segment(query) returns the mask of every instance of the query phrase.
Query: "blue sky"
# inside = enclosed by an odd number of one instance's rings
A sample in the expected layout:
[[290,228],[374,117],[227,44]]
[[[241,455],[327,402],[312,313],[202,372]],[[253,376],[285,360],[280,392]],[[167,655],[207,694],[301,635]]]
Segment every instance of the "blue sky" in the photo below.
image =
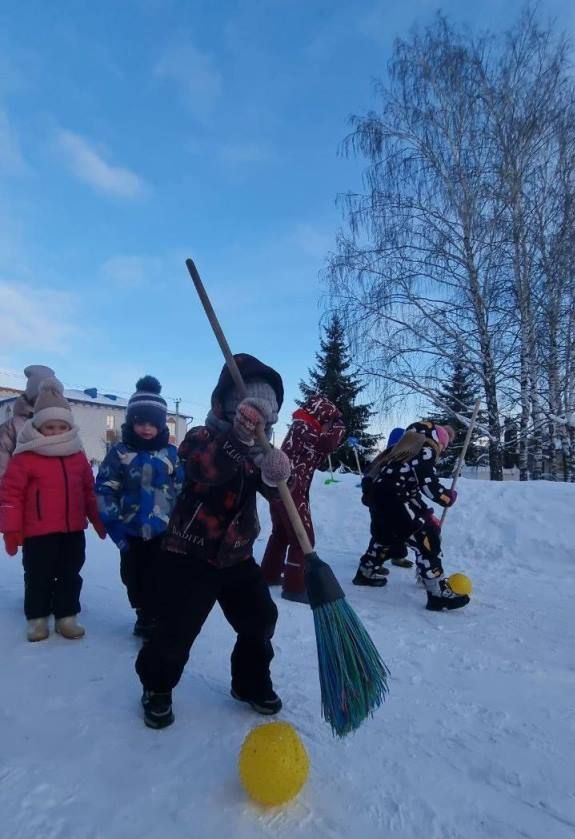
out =
[[[338,147],[348,130],[348,115],[365,111],[372,104],[371,81],[383,75],[393,37],[430,18],[439,5],[428,0],[237,0],[98,0],[24,0],[0,5],[0,370],[17,371],[28,363],[49,363],[68,386],[96,386],[103,390],[129,395],[138,376],[150,371],[162,380],[166,397],[181,397],[183,410],[203,421],[222,361],[183,265],[188,254],[196,260],[234,350],[254,353],[283,373],[287,399],[282,421],[288,420],[300,378],[314,361],[324,300],[319,274],[340,222],[335,195],[360,186],[360,165],[338,156]],[[440,7],[451,16],[475,26],[505,27],[523,5],[519,0],[485,0],[477,5],[449,0]],[[539,8],[573,32],[575,0],[546,0]],[[384,432],[396,418],[380,419]]]

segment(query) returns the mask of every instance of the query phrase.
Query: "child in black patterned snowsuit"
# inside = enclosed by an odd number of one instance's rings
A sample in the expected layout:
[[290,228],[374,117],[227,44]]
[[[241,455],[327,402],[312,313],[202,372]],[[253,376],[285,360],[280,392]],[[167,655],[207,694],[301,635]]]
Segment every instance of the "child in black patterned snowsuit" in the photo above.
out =
[[408,559],[408,550],[405,541],[399,541],[386,546],[387,550],[383,551],[383,545],[375,537],[376,532],[381,538],[380,513],[378,505],[373,503],[373,477],[378,474],[380,461],[402,437],[404,432],[404,428],[396,427],[390,432],[386,447],[367,468],[361,483],[362,495],[361,502],[369,508],[371,523],[370,527],[371,537],[368,547],[360,561],[360,567],[353,581],[357,585],[364,585],[376,587],[381,587],[387,584],[387,576],[389,572],[384,563],[388,561],[399,567],[412,568],[414,563]]
[[[400,441],[379,459],[377,473],[373,477],[373,506],[379,510],[379,516],[374,518],[373,538],[382,545],[381,556],[385,559],[394,543],[407,542],[416,553],[416,565],[427,592],[427,609],[435,611],[460,608],[468,604],[470,598],[454,594],[445,579],[442,565],[440,524],[431,508],[427,506],[423,496],[444,507],[448,507],[455,503],[456,492],[443,486],[435,473],[435,465],[438,457],[447,447],[452,437],[452,429],[426,420],[409,425]],[[357,573],[368,578],[374,569],[362,566],[363,556]]]

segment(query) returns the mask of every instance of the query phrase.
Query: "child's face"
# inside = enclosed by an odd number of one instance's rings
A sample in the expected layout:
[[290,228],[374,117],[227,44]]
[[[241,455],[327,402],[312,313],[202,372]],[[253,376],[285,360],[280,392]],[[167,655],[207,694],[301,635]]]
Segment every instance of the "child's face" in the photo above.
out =
[[157,428],[153,425],[149,423],[140,423],[136,422],[133,427],[136,434],[145,440],[152,440],[157,436],[159,432]]
[[40,433],[45,436],[54,436],[65,433],[70,430],[71,426],[67,422],[59,420],[51,420],[42,424],[39,429]]

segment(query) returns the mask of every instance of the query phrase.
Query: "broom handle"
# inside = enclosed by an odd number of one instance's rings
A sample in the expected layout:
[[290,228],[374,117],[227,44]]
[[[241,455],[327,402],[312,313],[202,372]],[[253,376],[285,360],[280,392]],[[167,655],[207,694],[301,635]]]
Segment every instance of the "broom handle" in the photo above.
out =
[[359,458],[358,453],[356,448],[354,447],[353,449],[357,466],[358,470],[358,474],[361,478],[362,472]]
[[331,458],[331,454],[328,454],[328,459],[329,469],[332,481],[333,479],[334,481],[333,475],[333,471]]
[[[229,346],[196,267],[192,259],[186,259],[186,265],[206,314],[224,357],[227,366],[234,382],[243,399],[248,395],[243,378]],[[277,486],[282,501],[291,524],[304,555],[310,554],[314,551],[286,482],[280,481]],[[272,448],[267,438],[263,428],[260,424],[257,428],[257,435],[258,441],[264,451],[269,452]]]
[[[461,452],[454,468],[451,489],[455,489],[460,473],[471,439],[474,427],[476,422],[480,407],[480,400],[477,400],[475,404]],[[447,506],[443,511],[441,518],[441,525],[443,525],[445,519],[449,508]]]

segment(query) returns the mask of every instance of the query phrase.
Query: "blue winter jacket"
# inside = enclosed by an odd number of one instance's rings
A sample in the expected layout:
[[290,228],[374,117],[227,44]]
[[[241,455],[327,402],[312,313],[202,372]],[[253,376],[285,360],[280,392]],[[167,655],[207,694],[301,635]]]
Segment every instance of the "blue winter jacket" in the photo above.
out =
[[111,448],[100,467],[96,481],[96,491],[99,513],[109,535],[121,551],[128,548],[127,537],[131,536],[149,540],[163,533],[167,526],[178,494],[183,484],[183,467],[179,464],[176,447],[169,444],[158,451],[146,451],[136,450],[121,441]]

